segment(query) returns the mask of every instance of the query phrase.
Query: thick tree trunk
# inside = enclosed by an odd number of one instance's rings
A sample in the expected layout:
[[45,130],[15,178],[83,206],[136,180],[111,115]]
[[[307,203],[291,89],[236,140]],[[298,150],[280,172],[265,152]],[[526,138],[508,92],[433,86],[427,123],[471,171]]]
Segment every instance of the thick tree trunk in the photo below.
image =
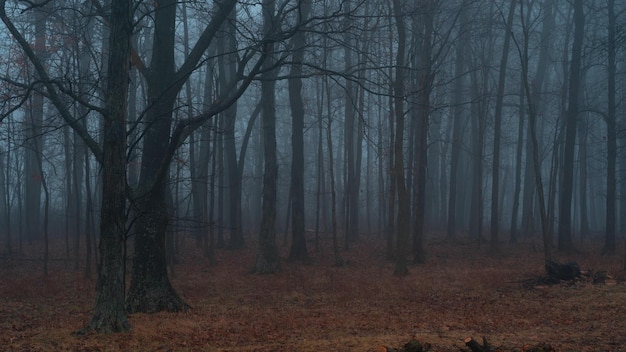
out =
[[113,0],[111,5],[110,34],[110,53],[109,57],[106,101],[107,114],[104,118],[102,172],[102,206],[101,211],[98,280],[95,306],[91,321],[83,331],[94,330],[100,332],[122,332],[130,328],[124,307],[125,281],[126,192],[126,108],[129,77],[131,23],[132,19],[131,6],[126,0]]
[[156,312],[161,310],[176,311],[183,310],[186,306],[171,287],[168,276],[166,264],[166,234],[168,218],[165,189],[168,171],[163,165],[169,142],[173,108],[178,91],[172,85],[174,73],[174,26],[176,15],[176,0],[161,1],[155,13],[154,45],[151,63],[151,71],[156,73],[148,77],[148,97],[150,108],[146,114],[149,127],[145,132],[141,165],[141,172],[134,202],[136,220],[134,225],[135,237],[133,267],[131,273],[131,284],[127,298],[126,309],[130,312]]
[[174,312],[183,310],[188,307],[179,297],[171,285],[167,275],[166,250],[166,232],[168,221],[168,214],[165,205],[159,199],[165,197],[161,193],[153,192],[149,196],[140,200],[136,203],[137,217],[135,224],[136,238],[135,242],[134,261],[132,269],[132,279],[126,304],[127,309],[129,313],[142,312],[150,313],[162,311]]

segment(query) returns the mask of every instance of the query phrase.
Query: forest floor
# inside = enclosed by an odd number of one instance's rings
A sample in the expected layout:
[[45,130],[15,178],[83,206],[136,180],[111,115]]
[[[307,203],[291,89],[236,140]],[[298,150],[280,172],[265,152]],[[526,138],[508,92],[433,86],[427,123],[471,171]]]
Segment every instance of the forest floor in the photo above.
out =
[[[255,260],[255,245],[240,251],[217,251],[217,266],[211,267],[196,248],[194,240],[188,239],[182,245],[171,279],[175,288],[192,308],[183,313],[134,314],[129,317],[131,332],[105,335],[93,333],[78,337],[71,334],[89,321],[95,297],[95,281],[74,270],[71,262],[60,260],[51,261],[49,276],[43,277],[40,248],[24,244],[24,257],[0,255],[0,351],[374,351],[382,346],[399,347],[414,338],[432,346],[430,351],[460,351],[467,336],[481,341],[483,337],[503,351],[521,351],[538,344],[549,344],[557,351],[626,351],[626,291],[622,256],[599,256],[599,244],[587,244],[587,249],[571,255],[558,254],[561,261],[576,260],[583,270],[607,271],[616,279],[595,285],[589,280],[551,285],[528,285],[543,274],[542,248],[526,242],[515,246],[502,243],[498,255],[490,255],[486,245],[434,243],[427,244],[428,261],[424,264],[411,266],[408,277],[393,277],[393,263],[385,260],[384,241],[362,241],[341,255],[349,264],[335,268],[328,240],[321,253],[315,253],[310,243],[309,248],[313,260],[310,265],[282,262],[282,272],[272,275],[248,274]],[[65,255],[64,245],[56,242],[51,257],[58,258]],[[281,247],[286,257],[288,247]]]

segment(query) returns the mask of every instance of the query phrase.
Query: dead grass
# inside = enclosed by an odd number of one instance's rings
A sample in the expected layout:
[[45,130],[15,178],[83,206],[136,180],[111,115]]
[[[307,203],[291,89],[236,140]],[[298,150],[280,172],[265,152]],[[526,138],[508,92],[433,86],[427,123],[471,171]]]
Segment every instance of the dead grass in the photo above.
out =
[[[459,351],[466,336],[485,337],[495,346],[502,346],[504,351],[518,351],[526,344],[548,343],[560,351],[626,351],[626,285],[593,285],[588,282],[529,289],[523,287],[522,280],[542,274],[542,256],[525,243],[514,247],[503,244],[499,255],[487,255],[487,249],[471,245],[430,244],[428,263],[411,267],[408,277],[393,277],[393,264],[384,260],[384,244],[377,242],[360,243],[342,254],[349,264],[340,268],[332,266],[332,253],[328,247],[320,254],[313,254],[313,265],[283,264],[280,274],[264,276],[247,274],[254,261],[254,247],[241,251],[219,251],[217,266],[211,268],[194,247],[193,241],[186,240],[180,254],[181,263],[174,268],[173,284],[193,309],[184,313],[133,314],[130,318],[132,329],[129,333],[107,335],[91,334],[81,337],[70,335],[88,321],[94,299],[95,282],[71,270],[71,264],[55,260],[48,278],[42,278],[39,261],[0,258],[0,351],[372,351],[379,345],[400,346],[413,337],[433,345],[433,351]],[[615,277],[622,277],[620,257],[601,257],[595,247],[589,251],[569,256],[562,260],[576,260],[584,268],[611,271]]]

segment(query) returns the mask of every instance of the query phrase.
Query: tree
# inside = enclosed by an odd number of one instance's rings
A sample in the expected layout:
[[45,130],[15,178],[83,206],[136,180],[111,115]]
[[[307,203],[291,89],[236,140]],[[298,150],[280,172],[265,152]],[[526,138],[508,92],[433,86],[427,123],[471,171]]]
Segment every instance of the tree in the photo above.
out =
[[462,75],[465,68],[465,57],[468,32],[470,27],[466,7],[465,9],[466,1],[463,1],[460,18],[460,24],[458,30],[458,37],[456,45],[455,71],[454,73],[455,81],[453,90],[452,105],[452,115],[454,118],[453,125],[449,184],[447,234],[448,239],[453,239],[456,237],[457,225],[457,190],[459,162],[462,146],[464,123],[465,118],[462,104],[463,94],[463,79]]
[[569,77],[569,91],[568,106],[565,124],[565,138],[563,168],[563,179],[560,191],[559,214],[558,249],[564,251],[569,251],[573,249],[572,236],[572,221],[571,217],[572,207],[573,180],[574,164],[574,157],[576,134],[576,128],[579,110],[579,100],[581,69],[582,45],[584,37],[584,30],[585,20],[582,0],[574,0],[574,35],[572,47],[571,61]]
[[608,36],[607,47],[608,53],[607,74],[608,96],[607,131],[607,186],[606,209],[605,232],[605,242],[603,252],[607,253],[611,253],[615,252],[616,242],[615,234],[616,228],[616,169],[617,147],[616,105],[616,43],[616,25],[615,4],[615,0],[608,0]]
[[408,272],[406,257],[407,253],[409,233],[409,199],[405,181],[404,156],[404,131],[405,127],[404,123],[405,119],[404,103],[405,97],[405,64],[406,56],[405,52],[406,40],[406,25],[404,21],[405,13],[401,0],[394,0],[393,5],[394,17],[396,24],[396,28],[398,35],[398,46],[396,56],[394,86],[394,113],[396,118],[395,133],[394,158],[394,179],[398,200],[398,210],[396,230],[397,232],[397,243],[396,258],[394,272],[395,275],[406,275]]
[[[228,247],[232,249],[239,249],[244,247],[244,241],[242,228],[241,209],[241,198],[242,168],[237,161],[237,156],[235,134],[235,126],[237,115],[237,104],[233,103],[220,117],[223,121],[224,127],[223,133],[224,155],[224,165],[227,184],[228,195],[227,208],[228,219],[227,226],[230,230],[230,234]],[[237,48],[236,27],[235,29],[236,17],[236,12],[234,8],[228,15],[228,20],[223,25],[225,30],[217,37],[218,65],[219,69],[218,82],[219,90],[229,89],[229,82],[234,80],[237,73],[237,59],[236,54]]]
[[492,188],[491,211],[490,245],[492,252],[496,250],[498,238],[499,216],[498,204],[500,164],[500,146],[502,118],[502,108],[503,104],[507,65],[510,42],[510,33],[512,28],[516,2],[514,0],[509,6],[509,12],[506,21],[506,30],[504,36],[503,50],[500,64],[500,68],[496,98],[494,133],[493,155],[492,174]]
[[416,105],[411,108],[414,114],[413,118],[417,120],[417,141],[415,145],[415,154],[414,167],[416,171],[413,180],[413,241],[414,263],[425,263],[424,242],[425,234],[424,223],[425,217],[426,191],[428,156],[428,141],[429,121],[431,106],[430,98],[434,76],[432,60],[433,52],[433,42],[435,2],[431,0],[426,2],[421,8],[423,12],[421,16],[414,16],[413,22],[414,26],[423,21],[421,44],[417,49],[421,49],[419,63],[415,68],[418,74],[417,83],[418,88]]
[[130,38],[132,31],[131,3],[124,0],[113,0],[110,7],[110,13],[106,18],[110,27],[108,69],[106,80],[105,104],[103,108],[92,107],[99,111],[104,119],[102,148],[71,115],[58,87],[50,77],[43,63],[7,15],[6,10],[6,1],[0,1],[0,18],[33,65],[46,91],[47,96],[57,109],[62,119],[74,129],[92,151],[102,166],[102,175],[103,179],[99,253],[100,258],[96,300],[91,321],[80,333],[92,330],[103,332],[125,331],[129,329],[129,325],[124,307],[124,244],[126,231],[125,194],[126,180],[125,176],[126,158],[126,132],[125,128],[129,64],[130,60]]
[[[24,183],[24,210],[28,215],[25,225],[26,238],[30,241],[41,238],[40,234],[41,228],[41,206],[42,180],[43,176],[41,173],[42,167],[41,162],[44,145],[44,140],[42,136],[44,115],[44,96],[39,91],[35,91],[31,96],[25,112],[28,120],[25,138],[26,142],[24,168],[24,174],[25,178]],[[35,37],[33,49],[35,56],[45,63],[47,54],[46,45],[46,28],[47,18],[46,9],[42,8],[34,8],[30,13],[35,24],[33,29]],[[36,69],[34,73],[36,79],[42,79]]]
[[[292,119],[292,151],[291,182],[292,238],[291,251],[289,257],[290,260],[299,260],[305,262],[309,260],[306,244],[305,231],[305,215],[304,206],[305,202],[304,181],[304,124],[305,106],[302,96],[302,62],[304,58],[304,51],[306,44],[306,39],[304,31],[300,31],[292,37],[291,42],[294,48],[293,57],[290,73],[291,78],[288,79],[290,104]],[[301,8],[297,15],[298,17],[298,23],[305,21],[309,15],[311,5],[310,1],[304,0],[301,5]]]
[[[263,67],[261,90],[262,112],[262,121],[264,160],[262,217],[259,238],[259,246],[255,265],[253,272],[261,274],[267,274],[276,272],[280,270],[280,259],[276,242],[276,231],[275,227],[276,215],[276,202],[278,167],[277,161],[276,142],[275,82],[273,79],[277,73],[273,69],[274,62],[267,60]],[[268,36],[276,30],[275,12],[276,0],[263,0],[262,4],[263,26],[263,33]],[[274,45],[270,43],[264,49],[264,55],[271,55],[274,49]]]
[[113,0],[110,9],[110,24],[108,74],[106,86],[105,109],[103,129],[104,133],[102,149],[102,202],[100,228],[100,262],[96,303],[91,321],[85,330],[93,329],[99,332],[118,332],[128,330],[129,326],[124,308],[125,288],[125,261],[124,252],[126,229],[126,130],[130,53],[130,38],[132,34],[132,20],[131,3],[124,0]]

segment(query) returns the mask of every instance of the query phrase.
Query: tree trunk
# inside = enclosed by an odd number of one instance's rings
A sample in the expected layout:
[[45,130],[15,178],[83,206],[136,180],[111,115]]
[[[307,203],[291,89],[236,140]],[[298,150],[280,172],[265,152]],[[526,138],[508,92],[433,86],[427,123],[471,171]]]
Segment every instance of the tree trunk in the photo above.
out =
[[[259,239],[259,246],[255,266],[253,270],[255,273],[264,274],[274,273],[280,270],[280,258],[276,242],[276,228],[275,230],[277,199],[277,183],[278,171],[276,141],[276,118],[275,95],[275,83],[273,79],[276,73],[270,70],[273,64],[272,60],[267,60],[264,64],[264,68],[271,71],[263,71],[261,87],[263,144],[264,154],[264,160],[262,218]],[[266,36],[274,30],[275,22],[274,12],[275,8],[275,0],[263,0],[262,6],[263,18],[263,31]],[[266,49],[266,54],[273,52],[274,45],[270,43]]]
[[572,237],[572,221],[571,217],[572,207],[573,182],[574,164],[574,156],[576,136],[576,129],[579,107],[579,101],[582,48],[582,44],[584,37],[584,30],[585,20],[582,0],[575,0],[574,5],[574,37],[572,51],[570,70],[569,95],[569,103],[565,125],[566,130],[565,138],[563,168],[563,179],[560,192],[559,213],[558,248],[562,251],[571,251],[573,248]]
[[[0,148],[0,222],[6,225],[9,221],[10,217],[9,203],[8,198],[9,191],[7,179],[8,179],[6,171],[9,169],[9,164],[10,160],[7,154],[1,146]],[[12,242],[11,235],[10,224],[3,229],[6,231],[6,244],[7,252],[10,256],[12,253]],[[6,160],[5,159],[5,154],[7,155]]]
[[[290,260],[297,260],[305,262],[309,260],[306,243],[305,232],[305,227],[304,156],[304,103],[302,97],[302,79],[299,77],[302,73],[302,62],[304,58],[304,49],[306,45],[305,33],[300,31],[294,35],[290,43],[294,46],[293,62],[290,74],[293,77],[288,80],[290,107],[292,118],[292,135],[291,137],[292,145],[291,185],[292,235],[291,249],[289,257]],[[307,20],[310,10],[312,4],[308,1],[304,1],[301,5],[298,22],[301,23]]]
[[457,207],[457,192],[458,172],[463,136],[464,113],[462,104],[463,94],[463,80],[462,75],[465,68],[465,55],[467,42],[467,37],[469,26],[469,21],[465,10],[461,10],[458,41],[456,45],[456,52],[455,67],[452,114],[454,121],[452,136],[452,141],[448,199],[448,205],[447,238],[451,240],[455,239],[456,235],[457,227],[456,211]]
[[[522,83],[528,107],[529,123],[528,135],[531,141],[529,141],[532,151],[532,158],[533,162],[532,166],[533,176],[535,183],[536,194],[539,205],[541,219],[544,255],[544,268],[549,273],[549,267],[552,262],[551,236],[548,228],[548,224],[544,192],[541,174],[541,162],[539,156],[539,147],[536,128],[536,122],[537,116],[533,94],[528,76],[529,54],[528,37],[525,33],[524,37],[523,48],[517,40],[515,43],[517,47],[522,70]],[[524,15],[524,9],[521,5],[520,12],[522,19]]]
[[140,312],[175,311],[184,310],[186,306],[173,289],[169,281],[166,264],[166,233],[169,216],[167,212],[166,192],[168,171],[163,166],[165,156],[167,152],[172,120],[172,113],[178,91],[171,83],[174,78],[174,48],[176,9],[176,0],[163,0],[155,11],[154,44],[151,63],[151,72],[156,73],[148,76],[148,103],[150,107],[146,115],[149,126],[145,132],[140,176],[134,202],[136,220],[134,225],[135,233],[134,257],[131,275],[131,284],[128,292],[126,308],[130,313]]
[[126,195],[126,127],[130,53],[130,37],[132,33],[132,21],[131,6],[127,0],[113,0],[111,4],[110,33],[109,43],[110,49],[108,68],[107,90],[105,101],[107,114],[104,116],[102,172],[102,206],[101,211],[98,279],[95,308],[90,323],[82,332],[93,330],[100,332],[122,332],[130,328],[124,307],[125,277]]
[[[227,183],[226,188],[228,196],[227,219],[227,227],[230,231],[230,235],[228,243],[228,248],[233,249],[241,249],[245,246],[243,235],[242,224],[241,197],[242,193],[241,186],[241,174],[237,157],[235,133],[235,126],[237,115],[237,106],[236,102],[223,112],[224,125],[223,136],[225,162],[224,166]],[[224,24],[224,31],[217,37],[219,76],[218,74],[220,94],[225,94],[229,84],[235,79],[238,64],[236,55],[237,47],[236,30],[235,26],[236,20],[236,11],[232,10],[228,15],[228,19]]]
[[414,16],[413,25],[418,28],[418,23],[423,21],[423,31],[421,41],[421,53],[418,68],[418,89],[417,106],[414,106],[417,120],[417,138],[415,148],[414,170],[416,171],[413,181],[413,250],[414,254],[413,263],[424,263],[426,259],[424,248],[425,232],[424,228],[426,195],[426,182],[428,159],[428,138],[430,111],[431,107],[430,98],[434,76],[432,69],[432,37],[434,29],[433,21],[434,17],[435,2],[431,0],[423,5],[424,15],[420,17]]
[[[41,228],[41,196],[42,192],[41,155],[44,145],[42,134],[42,130],[44,110],[44,96],[36,91],[34,91],[30,99],[25,115],[28,122],[25,131],[25,147],[24,174],[25,178],[24,187],[25,194],[24,199],[24,211],[28,214],[25,220],[25,238],[30,241],[41,238],[40,234]],[[46,43],[46,28],[47,16],[44,10],[36,8],[32,9],[35,40],[33,50],[35,54],[41,61],[45,62],[47,54]],[[39,73],[35,73],[36,79],[41,80]]]
[[[359,181],[357,176],[356,163],[357,146],[355,141],[359,140],[355,126],[357,122],[356,112],[357,98],[357,88],[352,77],[348,77],[345,83],[345,101],[344,105],[345,109],[344,145],[345,155],[345,169],[346,174],[344,187],[345,207],[343,209],[345,212],[345,236],[344,249],[348,251],[350,241],[358,240],[358,193]],[[356,73],[351,72],[354,68],[353,60],[352,56],[355,45],[351,31],[346,29],[344,40],[346,44],[344,47],[344,68],[347,75],[352,76]],[[351,16],[346,16],[344,27],[349,28],[353,25]],[[353,11],[350,0],[346,0],[344,5],[347,12]]]
[[499,193],[500,157],[500,143],[501,135],[502,113],[506,75],[510,42],[510,34],[513,23],[513,19],[515,12],[515,6],[516,2],[511,2],[507,19],[505,35],[501,60],[496,100],[495,114],[493,154],[492,173],[491,225],[490,230],[490,245],[493,252],[497,251],[499,219],[498,198]]
[[[543,3],[543,7],[542,11],[544,15],[542,23],[540,50],[538,59],[531,93],[532,103],[536,112],[540,112],[543,108],[542,99],[542,90],[545,85],[549,64],[551,45],[554,27],[554,0],[548,0]],[[536,191],[536,182],[534,174],[533,148],[532,144],[529,125],[527,129],[527,138],[525,154],[525,162],[522,201],[521,233],[525,238],[531,236],[534,222],[533,210],[535,207],[534,202]],[[524,16],[522,10],[520,17]],[[523,38],[527,42],[528,38]]]
[[409,233],[409,199],[406,187],[404,169],[404,150],[403,146],[404,138],[404,125],[405,74],[405,56],[406,34],[406,26],[404,20],[404,10],[400,0],[394,0],[393,4],[394,16],[398,33],[398,47],[396,55],[396,68],[394,84],[394,111],[396,118],[396,123],[394,153],[394,180],[398,198],[397,237],[397,243],[396,258],[394,272],[395,275],[404,275],[408,274],[407,259],[406,261]]
[[[330,181],[331,203],[331,226],[333,247],[334,263],[335,266],[343,266],[345,263],[340,254],[339,249],[337,226],[336,193],[334,167],[333,147],[332,138],[332,114],[328,113],[327,138],[327,144],[329,155],[329,173]],[[331,112],[330,93],[330,89],[326,81],[326,84],[328,100],[328,111]]]
[[[608,0],[608,64],[607,68],[608,74],[608,98],[607,131],[607,188],[606,209],[604,253],[614,253],[616,249],[616,168],[617,148],[616,115],[616,90],[615,86],[616,82],[615,78],[616,70],[616,43],[615,45],[616,30],[615,0]],[[626,187],[624,184],[620,187]]]
[[515,179],[513,195],[512,213],[511,217],[510,234],[510,243],[517,243],[518,235],[518,224],[519,202],[521,186],[522,167],[522,159],[524,128],[525,109],[523,108],[524,104],[524,89],[522,86],[520,89],[519,101],[518,124],[517,145],[516,145],[515,168]]

